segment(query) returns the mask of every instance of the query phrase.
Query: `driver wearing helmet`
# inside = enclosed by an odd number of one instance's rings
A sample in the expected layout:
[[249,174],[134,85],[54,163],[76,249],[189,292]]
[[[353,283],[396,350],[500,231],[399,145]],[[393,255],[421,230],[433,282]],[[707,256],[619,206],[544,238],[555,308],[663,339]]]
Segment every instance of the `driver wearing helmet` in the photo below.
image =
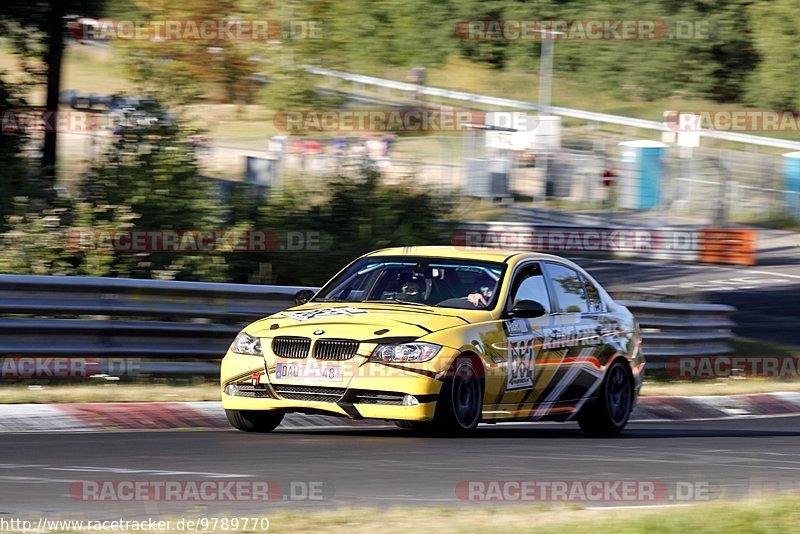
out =
[[422,303],[424,299],[424,295],[420,281],[415,278],[412,273],[405,272],[400,274],[398,278],[400,289],[400,293],[395,294],[395,299],[410,302],[415,302]]

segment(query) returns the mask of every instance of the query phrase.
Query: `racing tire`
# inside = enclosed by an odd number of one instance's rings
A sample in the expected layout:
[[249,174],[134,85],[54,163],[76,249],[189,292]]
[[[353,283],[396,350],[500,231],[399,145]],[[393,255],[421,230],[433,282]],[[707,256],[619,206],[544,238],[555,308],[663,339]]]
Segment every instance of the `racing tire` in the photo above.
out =
[[271,432],[281,423],[284,417],[284,413],[277,411],[236,410],[225,410],[227,418],[233,427],[241,431],[250,432]]
[[469,357],[459,357],[452,365],[443,384],[437,400],[433,421],[423,426],[436,434],[443,435],[461,435],[473,432],[481,421],[483,397],[483,383],[478,372],[479,367],[475,360]]
[[633,407],[633,390],[632,377],[628,367],[620,361],[615,361],[609,368],[600,389],[600,395],[582,410],[578,417],[579,426],[586,434],[598,436],[610,436],[620,434],[627,424]]

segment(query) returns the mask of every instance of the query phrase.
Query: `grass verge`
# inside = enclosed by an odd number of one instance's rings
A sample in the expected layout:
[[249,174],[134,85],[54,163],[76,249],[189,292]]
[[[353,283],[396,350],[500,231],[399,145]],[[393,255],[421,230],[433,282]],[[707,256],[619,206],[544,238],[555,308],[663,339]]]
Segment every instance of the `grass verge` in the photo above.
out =
[[288,511],[269,514],[269,532],[286,533],[310,533],[321,534],[347,532],[351,534],[370,534],[376,531],[386,534],[413,532],[418,533],[458,532],[471,534],[504,532],[509,533],[559,533],[564,532],[592,534],[598,532],[633,533],[787,533],[796,532],[800,514],[800,497],[793,495],[781,495],[775,497],[732,502],[725,501],[660,508],[589,509],[572,506],[543,506],[538,504],[525,507],[511,507],[429,508],[381,510],[362,508],[347,508],[324,512]]
[[527,532],[558,533],[562,532],[583,533],[609,532],[622,533],[671,533],[698,532],[709,533],[754,532],[787,533],[797,531],[797,523],[800,518],[800,496],[781,496],[773,499],[762,499],[737,502],[733,505],[730,501],[698,504],[677,507],[632,509],[577,509],[573,507],[527,507],[450,509],[369,511],[355,509],[311,514],[296,512],[279,513],[270,517],[270,532],[313,532],[321,534],[345,531],[351,534],[370,533],[379,530],[384,534],[411,532],[459,532],[464,533]]

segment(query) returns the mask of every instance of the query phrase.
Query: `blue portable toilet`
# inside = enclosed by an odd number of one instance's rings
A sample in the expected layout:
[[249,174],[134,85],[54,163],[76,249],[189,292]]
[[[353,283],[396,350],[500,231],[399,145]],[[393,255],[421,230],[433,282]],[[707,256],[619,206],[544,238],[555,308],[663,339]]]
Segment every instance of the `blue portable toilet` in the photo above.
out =
[[646,140],[620,142],[623,167],[623,172],[620,177],[619,190],[619,206],[623,208],[643,210],[657,208],[660,204],[665,171],[665,150],[668,146],[661,142]]
[[783,154],[784,160],[784,189],[787,193],[784,193],[784,205],[788,214],[795,219],[800,219],[800,151]]

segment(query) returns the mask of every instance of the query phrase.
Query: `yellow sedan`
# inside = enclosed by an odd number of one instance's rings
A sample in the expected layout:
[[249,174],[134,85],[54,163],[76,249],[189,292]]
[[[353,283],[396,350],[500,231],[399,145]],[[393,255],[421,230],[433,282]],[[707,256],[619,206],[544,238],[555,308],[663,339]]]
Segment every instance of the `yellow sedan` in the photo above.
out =
[[231,424],[239,430],[267,432],[277,428],[286,413],[337,415],[353,419],[367,418],[394,421],[400,425],[456,435],[471,432],[482,422],[546,420],[563,421],[576,420],[587,433],[618,434],[625,426],[638,396],[644,373],[641,339],[635,318],[624,306],[617,304],[589,274],[568,260],[553,255],[484,249],[472,250],[450,247],[409,247],[379,250],[355,259],[317,292],[298,291],[296,306],[250,324],[239,333],[222,361],[221,377],[222,403]]

